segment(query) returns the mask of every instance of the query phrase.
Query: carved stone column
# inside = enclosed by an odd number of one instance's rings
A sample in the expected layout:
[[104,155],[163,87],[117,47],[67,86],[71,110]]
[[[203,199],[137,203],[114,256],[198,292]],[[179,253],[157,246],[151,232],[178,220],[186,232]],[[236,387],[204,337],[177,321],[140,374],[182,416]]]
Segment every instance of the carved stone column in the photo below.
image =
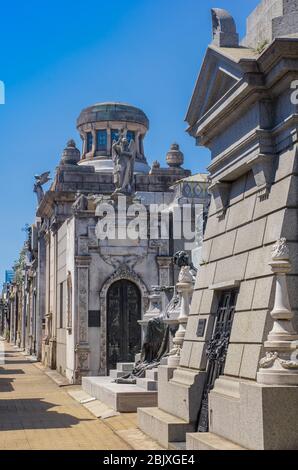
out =
[[82,141],[83,142],[82,149],[82,159],[85,159],[86,158],[87,148],[87,136],[85,131],[82,131],[80,135],[81,135]]
[[180,309],[180,313],[178,317],[178,322],[179,326],[177,331],[173,340],[174,348],[171,352],[167,362],[170,367],[178,367],[180,360],[181,352],[184,340],[189,313],[191,299],[191,295],[193,291],[193,277],[190,271],[190,266],[182,266],[179,275],[178,282],[176,285],[177,292],[181,299]]
[[96,139],[97,141],[96,136],[96,129],[94,128],[93,127],[91,132],[92,134],[92,158],[94,158],[96,154],[96,148],[97,144]]
[[298,385],[298,364],[297,357],[298,336],[292,324],[293,313],[290,306],[287,287],[286,274],[291,271],[291,265],[289,257],[289,251],[285,238],[281,238],[273,248],[272,257],[271,268],[276,277],[276,287],[274,308],[271,312],[271,316],[274,321],[273,327],[264,346],[267,351],[266,355],[260,362],[260,369],[257,375],[257,382],[270,385]]
[[76,261],[77,279],[77,307],[76,311],[77,321],[76,323],[77,329],[76,333],[77,337],[77,341],[75,349],[76,357],[75,379],[76,383],[80,382],[82,376],[88,375],[89,369],[89,352],[90,352],[88,340],[88,308],[89,286],[89,266],[92,258],[88,256],[77,256],[75,260]]
[[111,128],[109,127],[107,127],[107,155],[109,155],[110,157],[111,153],[112,144],[111,139]]

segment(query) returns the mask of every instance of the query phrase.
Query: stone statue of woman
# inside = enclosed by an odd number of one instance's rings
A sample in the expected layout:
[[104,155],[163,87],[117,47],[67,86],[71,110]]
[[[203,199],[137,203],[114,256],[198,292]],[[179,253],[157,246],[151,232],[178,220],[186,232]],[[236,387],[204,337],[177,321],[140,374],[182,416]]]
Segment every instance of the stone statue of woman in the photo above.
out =
[[134,140],[128,142],[125,131],[121,130],[117,141],[113,141],[112,148],[113,173],[114,177],[114,183],[116,187],[114,194],[132,195],[132,190],[134,166],[136,152],[136,146]]

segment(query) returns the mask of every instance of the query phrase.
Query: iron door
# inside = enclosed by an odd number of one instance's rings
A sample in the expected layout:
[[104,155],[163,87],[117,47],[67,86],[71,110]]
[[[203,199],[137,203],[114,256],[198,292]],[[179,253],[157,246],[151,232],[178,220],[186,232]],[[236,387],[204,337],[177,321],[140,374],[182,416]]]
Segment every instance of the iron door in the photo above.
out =
[[141,348],[141,328],[137,321],[141,319],[141,298],[139,288],[133,283],[126,280],[121,280],[114,283],[108,290],[107,315],[107,342],[108,370],[115,368],[117,362],[134,362],[136,354],[140,352]]

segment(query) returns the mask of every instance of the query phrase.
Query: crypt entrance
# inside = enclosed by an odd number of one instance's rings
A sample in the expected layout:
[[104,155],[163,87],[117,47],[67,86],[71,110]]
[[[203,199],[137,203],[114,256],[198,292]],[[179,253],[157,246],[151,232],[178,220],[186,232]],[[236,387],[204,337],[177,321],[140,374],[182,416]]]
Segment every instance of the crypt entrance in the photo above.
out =
[[115,368],[117,362],[134,362],[136,354],[140,352],[141,348],[141,328],[138,322],[141,318],[141,294],[137,285],[129,280],[122,279],[113,283],[109,288],[107,294],[107,370]]

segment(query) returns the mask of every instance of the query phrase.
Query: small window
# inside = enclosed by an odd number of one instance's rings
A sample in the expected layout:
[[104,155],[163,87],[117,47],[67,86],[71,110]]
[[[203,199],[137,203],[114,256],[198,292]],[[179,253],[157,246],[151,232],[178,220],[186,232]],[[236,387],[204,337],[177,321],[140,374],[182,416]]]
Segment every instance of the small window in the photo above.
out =
[[98,151],[103,151],[107,149],[107,131],[105,130],[98,130],[97,133],[97,145],[96,147]]
[[87,152],[89,153],[92,149],[92,134],[93,133],[89,132],[87,134]]
[[136,141],[135,140],[135,132],[133,131],[128,130],[126,136],[126,137],[129,143],[132,140]]

